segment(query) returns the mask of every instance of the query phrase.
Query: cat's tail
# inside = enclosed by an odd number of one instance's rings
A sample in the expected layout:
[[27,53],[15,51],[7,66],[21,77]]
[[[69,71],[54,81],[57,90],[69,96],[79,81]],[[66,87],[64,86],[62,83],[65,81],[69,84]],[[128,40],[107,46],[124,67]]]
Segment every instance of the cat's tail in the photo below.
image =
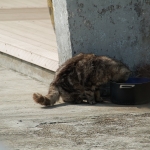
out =
[[41,104],[42,105],[49,106],[53,106],[59,99],[60,95],[59,91],[57,87],[53,85],[50,85],[50,88],[48,94],[45,96],[42,95],[38,93],[34,93],[33,96],[33,98],[35,102]]

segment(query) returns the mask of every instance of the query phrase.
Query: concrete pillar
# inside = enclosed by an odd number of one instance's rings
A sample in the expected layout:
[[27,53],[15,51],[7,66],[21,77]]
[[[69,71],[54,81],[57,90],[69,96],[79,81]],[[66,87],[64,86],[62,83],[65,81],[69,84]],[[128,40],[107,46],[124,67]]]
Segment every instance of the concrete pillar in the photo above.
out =
[[60,64],[72,56],[81,52],[90,53],[94,53],[98,55],[105,55],[113,57],[118,59],[128,64],[132,68],[136,65],[140,63],[150,63],[150,0],[87,0],[53,0],[54,5],[55,25],[58,47],[59,56],[60,60]]
[[55,26],[55,30],[57,42],[58,47],[59,63],[61,64],[67,60],[67,59],[72,57],[73,56],[72,54],[72,50],[70,34],[71,34],[70,32],[69,21],[68,10],[67,1],[65,0],[53,0],[54,14]]

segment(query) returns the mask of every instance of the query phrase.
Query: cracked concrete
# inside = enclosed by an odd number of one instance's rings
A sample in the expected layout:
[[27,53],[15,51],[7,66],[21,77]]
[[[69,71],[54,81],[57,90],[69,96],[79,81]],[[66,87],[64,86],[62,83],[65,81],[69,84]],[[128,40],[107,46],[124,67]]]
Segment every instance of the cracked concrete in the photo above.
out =
[[131,106],[123,106],[112,104],[108,101],[107,101],[102,104],[90,105],[86,104],[78,105],[72,105],[61,102],[52,107],[43,107],[35,103],[32,99],[32,93],[35,92],[46,94],[50,83],[46,84],[43,83],[3,67],[0,67],[0,140],[2,144],[13,150],[41,150],[45,149],[50,150],[94,150],[114,150],[118,149],[125,150],[149,150],[150,144],[150,104]]

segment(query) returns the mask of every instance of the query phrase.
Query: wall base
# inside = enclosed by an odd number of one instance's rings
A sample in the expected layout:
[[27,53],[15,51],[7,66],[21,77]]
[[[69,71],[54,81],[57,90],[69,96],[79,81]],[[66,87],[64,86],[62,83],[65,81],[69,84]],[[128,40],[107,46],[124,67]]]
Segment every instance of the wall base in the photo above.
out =
[[51,84],[50,83],[53,79],[55,72],[51,71],[41,67],[35,65],[22,60],[9,55],[5,54],[1,52],[0,53],[0,65],[13,70],[19,72],[35,79],[43,82],[47,84]]

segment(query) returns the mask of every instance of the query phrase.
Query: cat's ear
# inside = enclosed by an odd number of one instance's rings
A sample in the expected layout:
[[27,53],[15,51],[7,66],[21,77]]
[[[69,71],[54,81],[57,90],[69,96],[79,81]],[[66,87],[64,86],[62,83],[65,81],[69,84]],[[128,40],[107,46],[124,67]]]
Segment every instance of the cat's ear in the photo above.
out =
[[125,73],[129,74],[132,72],[126,68],[121,68],[120,73],[123,74],[127,74]]
[[125,68],[121,68],[120,73],[122,74],[126,72],[126,69]]
[[114,73],[118,72],[119,70],[118,66],[116,65],[115,65],[112,70]]
[[76,56],[80,56],[84,55],[84,53],[80,53]]

